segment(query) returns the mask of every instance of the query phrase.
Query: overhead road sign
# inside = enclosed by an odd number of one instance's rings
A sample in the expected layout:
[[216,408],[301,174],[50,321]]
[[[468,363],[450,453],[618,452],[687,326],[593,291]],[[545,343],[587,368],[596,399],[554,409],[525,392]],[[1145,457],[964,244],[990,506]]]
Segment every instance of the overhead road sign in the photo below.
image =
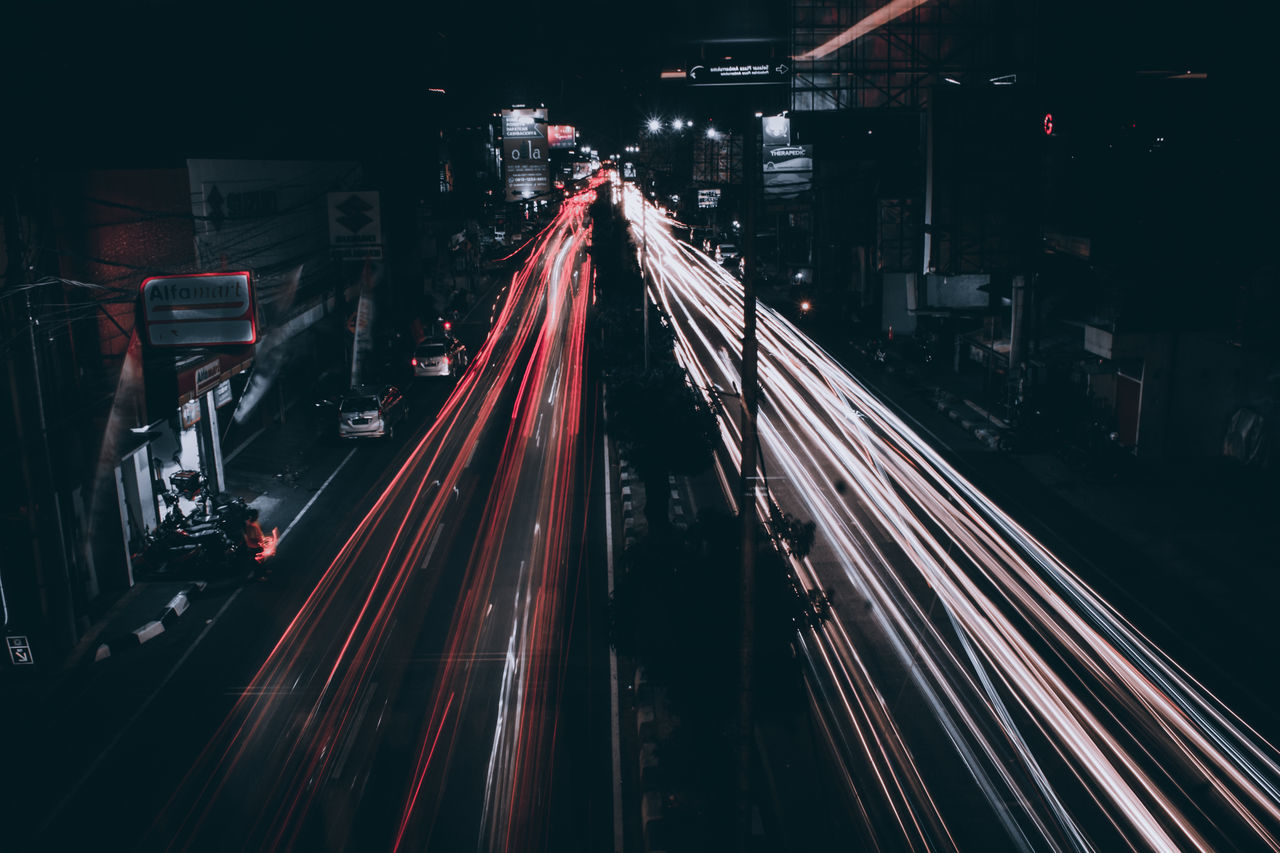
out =
[[140,288],[147,342],[152,346],[167,347],[240,346],[256,343],[256,327],[251,272],[245,271],[156,276],[145,279]]
[[725,60],[692,65],[688,71],[687,78],[691,85],[719,86],[734,85],[761,85],[790,83],[791,64],[789,59],[758,61],[743,61],[730,58]]

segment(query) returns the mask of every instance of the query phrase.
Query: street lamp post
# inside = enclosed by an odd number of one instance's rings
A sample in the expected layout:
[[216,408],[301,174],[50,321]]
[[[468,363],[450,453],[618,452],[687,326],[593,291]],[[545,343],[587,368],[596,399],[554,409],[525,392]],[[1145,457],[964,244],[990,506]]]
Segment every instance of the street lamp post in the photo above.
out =
[[648,276],[647,271],[647,216],[648,204],[642,189],[641,199],[642,203],[642,260],[641,264],[642,280],[642,307],[643,329],[643,361],[644,369],[647,373],[650,366],[649,343],[649,317],[647,287]]
[[741,543],[739,699],[738,811],[739,850],[749,850],[751,827],[750,800],[754,717],[753,708],[755,552],[756,525],[755,506],[757,455],[757,362],[755,268],[755,188],[756,162],[754,121],[747,119],[743,148],[743,183],[745,191],[745,230],[744,236],[742,378],[739,513]]

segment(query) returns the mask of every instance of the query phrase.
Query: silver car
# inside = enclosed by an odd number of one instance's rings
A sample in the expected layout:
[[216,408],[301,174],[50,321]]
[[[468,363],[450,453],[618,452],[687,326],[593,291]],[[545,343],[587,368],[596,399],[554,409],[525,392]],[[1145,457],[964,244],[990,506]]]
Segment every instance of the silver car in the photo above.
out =
[[438,337],[424,340],[418,345],[411,360],[415,377],[450,377],[455,378],[460,375],[467,365],[468,359],[466,347],[454,337]]
[[407,415],[407,406],[401,392],[392,385],[379,388],[369,388],[353,389],[338,402],[338,433],[341,438],[350,439],[370,437],[393,437],[395,426]]

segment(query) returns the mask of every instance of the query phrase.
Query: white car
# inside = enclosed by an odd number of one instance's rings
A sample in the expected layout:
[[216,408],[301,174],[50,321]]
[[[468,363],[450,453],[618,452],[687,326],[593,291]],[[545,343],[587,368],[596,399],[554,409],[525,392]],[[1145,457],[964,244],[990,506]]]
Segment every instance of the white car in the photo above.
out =
[[467,348],[454,337],[438,337],[423,340],[416,348],[411,362],[415,377],[448,377],[455,378],[461,374],[468,362]]
[[338,434],[340,438],[351,439],[370,437],[393,438],[395,426],[407,415],[407,407],[403,395],[396,387],[388,385],[381,388],[354,388],[338,401]]
[[714,257],[717,263],[723,264],[728,261],[737,259],[741,257],[741,253],[736,245],[729,243],[719,243],[716,248]]

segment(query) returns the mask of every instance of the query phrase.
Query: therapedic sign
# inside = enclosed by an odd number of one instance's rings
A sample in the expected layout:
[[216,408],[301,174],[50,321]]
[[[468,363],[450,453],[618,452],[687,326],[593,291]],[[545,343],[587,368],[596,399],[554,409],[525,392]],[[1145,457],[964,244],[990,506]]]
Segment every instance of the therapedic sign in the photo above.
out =
[[250,272],[225,272],[150,277],[144,280],[140,289],[147,340],[152,346],[169,347],[233,346],[256,343],[256,328],[251,277]]

